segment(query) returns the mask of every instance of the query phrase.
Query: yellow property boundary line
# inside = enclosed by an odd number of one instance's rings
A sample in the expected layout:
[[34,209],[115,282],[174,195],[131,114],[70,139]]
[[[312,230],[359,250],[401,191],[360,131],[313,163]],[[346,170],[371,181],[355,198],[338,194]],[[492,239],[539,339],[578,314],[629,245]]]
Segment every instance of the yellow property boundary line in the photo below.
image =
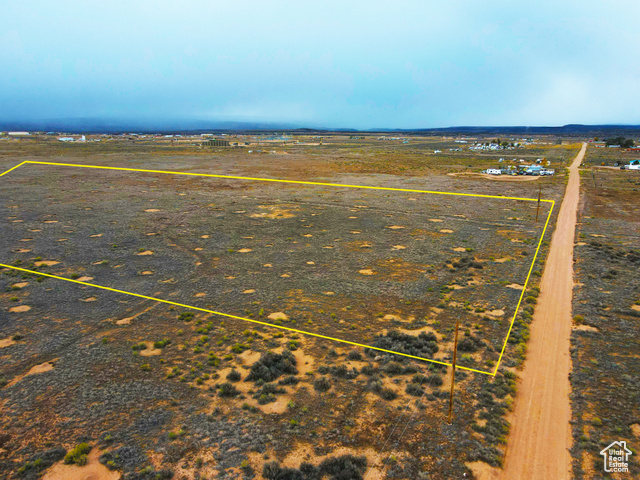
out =
[[[314,182],[250,177],[168,171],[87,165],[32,161],[25,161],[0,174],[1,177],[26,164],[51,165],[56,166],[110,170],[168,174],[269,182],[310,185],[390,191],[419,193],[512,200],[529,201],[539,201],[535,198],[511,197],[451,192],[445,192],[411,189]],[[179,303],[167,300],[80,281],[55,275],[40,272],[0,263],[1,267],[65,281],[127,295],[217,315],[316,337],[356,346],[447,366],[452,366],[452,364],[431,359],[415,356],[314,333],[221,312]],[[496,375],[506,348],[507,343],[523,298],[555,205],[555,201],[545,199],[540,202],[551,203],[551,206],[517,305],[497,363],[493,371],[485,371],[456,365],[456,368],[492,376]]]

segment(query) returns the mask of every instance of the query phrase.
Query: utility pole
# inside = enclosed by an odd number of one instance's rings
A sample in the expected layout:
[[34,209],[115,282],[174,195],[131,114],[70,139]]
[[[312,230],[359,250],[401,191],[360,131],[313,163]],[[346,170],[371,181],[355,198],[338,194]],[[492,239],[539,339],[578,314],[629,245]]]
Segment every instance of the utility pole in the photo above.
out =
[[534,221],[538,222],[539,211],[540,207],[541,199],[541,185],[539,185],[539,193],[537,205],[536,216],[536,220]]
[[452,368],[451,382],[450,397],[449,409],[448,414],[448,424],[451,424],[452,418],[453,401],[455,378],[455,374],[457,355],[457,346],[459,326],[459,317],[456,320],[456,326],[454,344],[454,348]]

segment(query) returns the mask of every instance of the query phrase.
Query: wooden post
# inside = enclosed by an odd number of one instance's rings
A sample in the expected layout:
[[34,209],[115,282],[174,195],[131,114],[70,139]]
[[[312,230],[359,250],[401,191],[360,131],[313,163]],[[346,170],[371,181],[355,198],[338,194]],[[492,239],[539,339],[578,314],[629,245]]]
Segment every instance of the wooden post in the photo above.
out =
[[536,216],[536,220],[534,221],[538,222],[539,211],[541,200],[541,185],[539,185],[539,193],[537,205]]
[[456,321],[456,327],[454,343],[454,349],[452,367],[451,383],[450,396],[450,401],[448,415],[448,423],[451,424],[452,418],[453,401],[455,378],[455,372],[457,356],[457,345],[459,326],[459,317]]

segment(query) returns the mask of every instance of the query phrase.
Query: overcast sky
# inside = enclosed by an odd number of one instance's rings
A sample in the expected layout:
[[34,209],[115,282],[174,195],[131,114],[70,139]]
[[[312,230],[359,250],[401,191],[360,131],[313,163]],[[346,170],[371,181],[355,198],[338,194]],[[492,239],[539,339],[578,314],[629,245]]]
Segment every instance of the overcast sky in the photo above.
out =
[[83,117],[146,120],[183,119],[292,123],[313,126],[365,128],[413,128],[470,125],[548,125],[610,123],[640,124],[640,2],[636,0],[529,0],[363,1],[214,1],[14,1],[0,0],[0,121]]

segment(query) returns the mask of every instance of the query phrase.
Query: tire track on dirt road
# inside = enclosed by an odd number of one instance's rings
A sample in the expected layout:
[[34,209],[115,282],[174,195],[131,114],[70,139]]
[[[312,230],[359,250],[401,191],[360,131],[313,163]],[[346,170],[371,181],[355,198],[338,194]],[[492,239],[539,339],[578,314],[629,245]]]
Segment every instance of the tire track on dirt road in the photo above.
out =
[[541,292],[531,325],[529,344],[507,444],[504,469],[497,477],[510,480],[533,479],[550,479],[559,480],[571,478],[571,461],[570,450],[572,442],[571,430],[570,387],[569,375],[571,370],[570,347],[573,277],[573,253],[580,183],[579,167],[585,155],[587,144],[585,143],[569,168],[569,180],[559,213],[540,287]]

